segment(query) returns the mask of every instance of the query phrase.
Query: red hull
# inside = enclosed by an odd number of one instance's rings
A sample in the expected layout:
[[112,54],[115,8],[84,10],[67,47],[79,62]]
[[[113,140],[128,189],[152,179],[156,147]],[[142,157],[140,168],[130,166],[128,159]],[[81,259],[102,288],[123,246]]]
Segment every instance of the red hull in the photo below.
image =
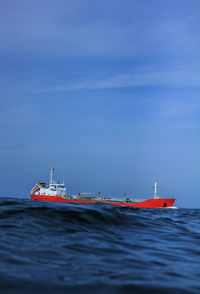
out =
[[[175,199],[171,198],[169,199],[150,199],[136,203],[137,204],[118,202],[105,202],[101,201],[100,203],[115,205],[120,206],[136,207],[145,208],[158,208],[169,207],[173,206]],[[59,202],[78,203],[85,203],[90,204],[95,203],[99,203],[99,201],[95,201],[75,200],[71,200],[65,199],[59,196],[53,196],[41,195],[37,195],[31,194],[31,197],[29,198],[36,200],[48,201]]]

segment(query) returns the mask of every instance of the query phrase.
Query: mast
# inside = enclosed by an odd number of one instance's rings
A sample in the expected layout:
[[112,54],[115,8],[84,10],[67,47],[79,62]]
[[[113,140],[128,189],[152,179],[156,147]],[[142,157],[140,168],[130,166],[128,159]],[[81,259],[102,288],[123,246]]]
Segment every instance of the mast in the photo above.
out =
[[157,182],[155,182],[154,185],[153,190],[154,188],[154,199],[158,198],[157,197]]
[[53,176],[54,168],[51,168],[50,171],[50,179],[49,183],[50,185],[53,184]]

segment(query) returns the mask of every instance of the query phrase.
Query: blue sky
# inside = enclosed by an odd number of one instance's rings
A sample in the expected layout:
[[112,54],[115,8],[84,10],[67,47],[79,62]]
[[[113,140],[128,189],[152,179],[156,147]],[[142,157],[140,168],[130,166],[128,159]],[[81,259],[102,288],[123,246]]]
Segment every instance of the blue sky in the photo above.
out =
[[104,0],[100,1],[92,0],[20,1],[0,0],[0,85],[1,89],[0,108],[0,124],[1,196],[29,197],[30,190],[36,181],[48,179],[49,167],[54,167],[57,179],[64,177],[69,194],[81,191],[101,191],[107,195],[120,197],[126,191],[130,197],[143,198],[151,196],[154,181],[158,180],[160,195],[176,197],[176,205],[180,207],[200,207],[200,115],[200,25],[200,2],[196,0]]

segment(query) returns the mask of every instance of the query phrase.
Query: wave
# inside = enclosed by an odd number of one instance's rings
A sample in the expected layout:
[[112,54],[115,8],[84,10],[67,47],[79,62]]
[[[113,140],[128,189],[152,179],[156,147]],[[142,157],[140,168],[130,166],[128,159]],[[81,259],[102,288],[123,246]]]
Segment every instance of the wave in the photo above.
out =
[[199,293],[199,283],[198,258],[200,254],[199,244],[200,234],[200,209],[145,209],[139,208],[117,207],[104,204],[83,204],[51,203],[25,199],[7,198],[0,198],[0,281],[7,294],[14,291],[9,282],[11,279],[17,293],[33,293],[38,292],[45,293],[67,293],[86,293],[91,292],[104,293],[108,292],[115,293]]

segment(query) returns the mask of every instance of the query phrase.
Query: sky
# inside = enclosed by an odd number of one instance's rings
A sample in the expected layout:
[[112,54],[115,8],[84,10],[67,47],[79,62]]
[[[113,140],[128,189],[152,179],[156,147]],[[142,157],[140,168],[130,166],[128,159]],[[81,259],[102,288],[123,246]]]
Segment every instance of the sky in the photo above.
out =
[[0,161],[1,165],[0,178],[1,187],[0,196],[19,197],[29,198],[32,187],[39,181],[48,181],[50,167],[55,167],[55,179],[60,180],[64,178],[68,193],[76,193],[80,191],[93,192],[99,191],[108,196],[122,197],[125,191],[129,197],[140,199],[150,198],[153,194],[153,183],[157,180],[159,195],[166,197],[175,196],[177,207],[200,208],[200,59],[200,0],[194,0],[33,0],[0,0],[0,137]]

